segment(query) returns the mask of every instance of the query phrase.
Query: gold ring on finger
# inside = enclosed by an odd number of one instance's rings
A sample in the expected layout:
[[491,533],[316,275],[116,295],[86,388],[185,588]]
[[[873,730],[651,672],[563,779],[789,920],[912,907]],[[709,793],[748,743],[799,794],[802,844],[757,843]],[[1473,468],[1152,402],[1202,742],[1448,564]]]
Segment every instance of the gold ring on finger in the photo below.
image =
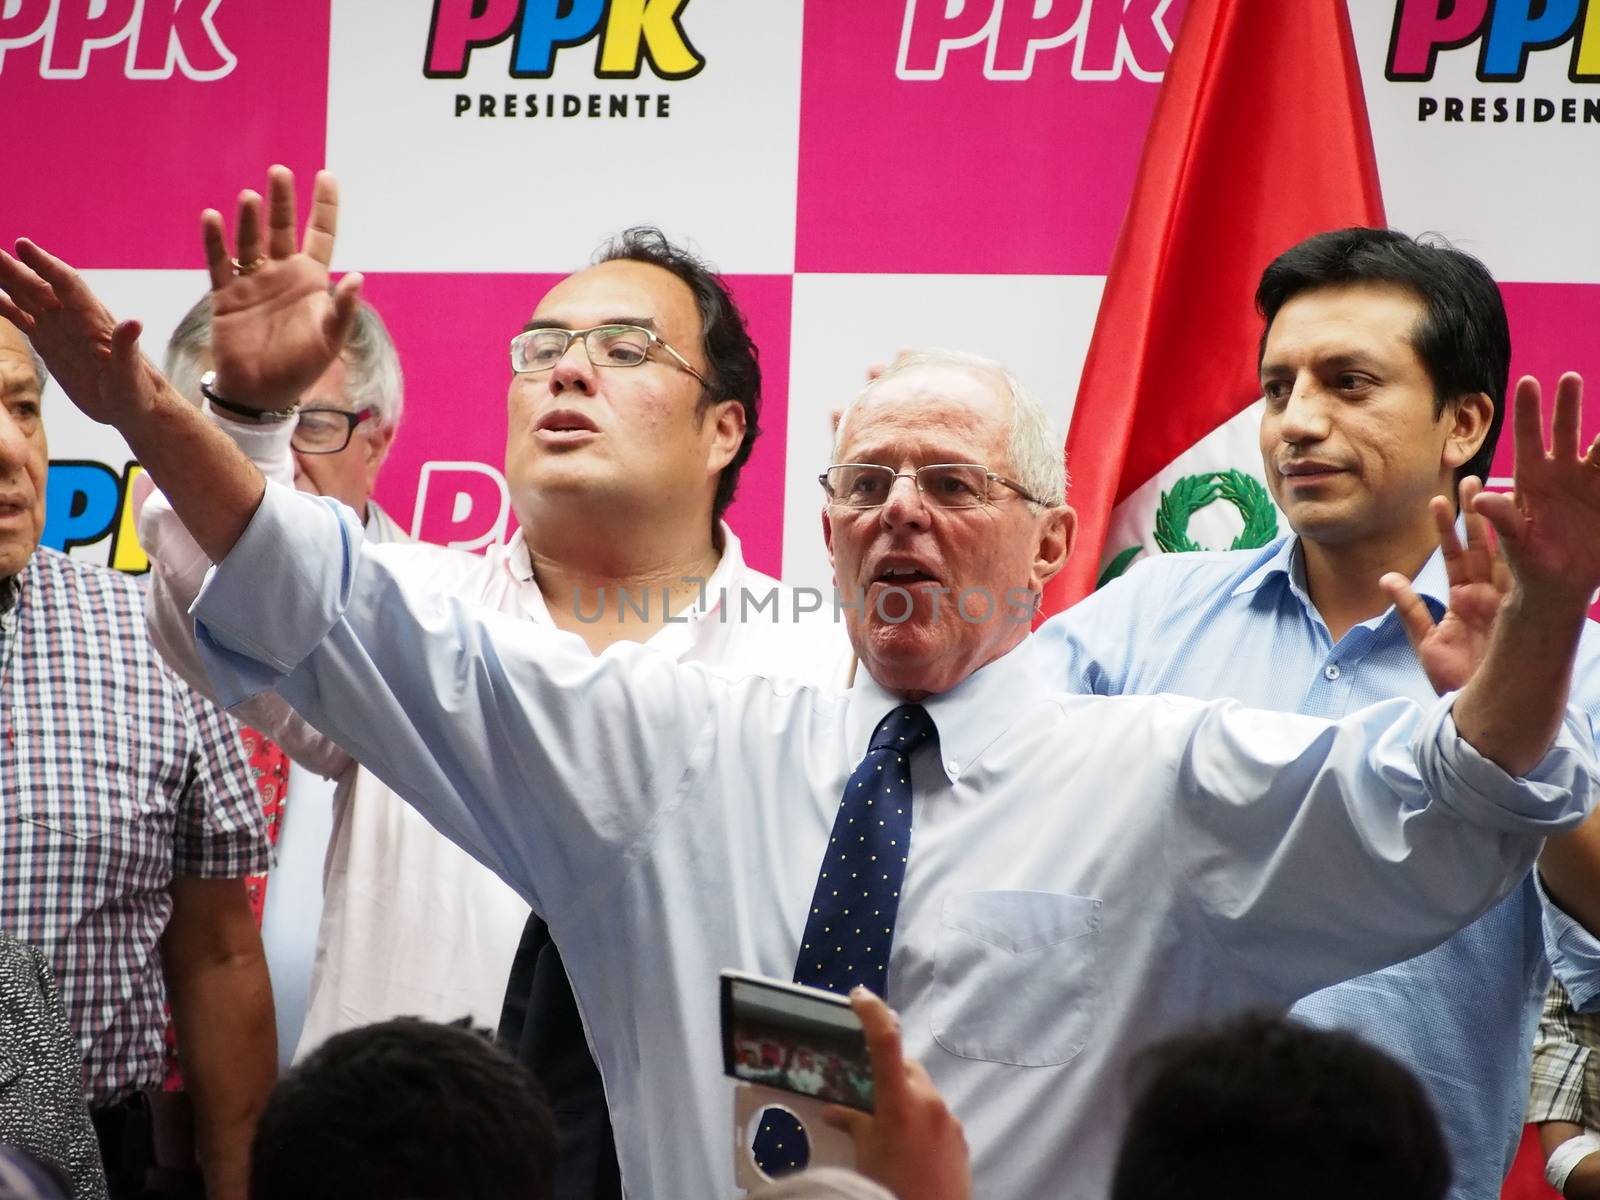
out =
[[247,262],[242,262],[236,258],[229,258],[236,274],[242,276],[251,274],[262,268],[268,260],[262,255],[258,255]]

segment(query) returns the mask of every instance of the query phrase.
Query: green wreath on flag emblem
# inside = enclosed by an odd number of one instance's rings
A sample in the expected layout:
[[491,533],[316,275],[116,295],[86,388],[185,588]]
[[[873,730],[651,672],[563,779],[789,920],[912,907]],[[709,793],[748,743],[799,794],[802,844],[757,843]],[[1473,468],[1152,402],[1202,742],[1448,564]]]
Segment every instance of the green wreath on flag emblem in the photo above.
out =
[[[1232,550],[1258,548],[1271,542],[1278,534],[1277,514],[1267,490],[1256,478],[1236,469],[1183,476],[1167,491],[1162,493],[1155,520],[1154,539],[1162,551],[1169,553],[1200,551],[1207,549],[1188,536],[1188,524],[1194,514],[1219,499],[1231,504],[1243,518],[1243,528],[1229,546]],[[1133,545],[1118,553],[1108,565],[1097,582],[1097,588],[1124,573],[1142,547]]]

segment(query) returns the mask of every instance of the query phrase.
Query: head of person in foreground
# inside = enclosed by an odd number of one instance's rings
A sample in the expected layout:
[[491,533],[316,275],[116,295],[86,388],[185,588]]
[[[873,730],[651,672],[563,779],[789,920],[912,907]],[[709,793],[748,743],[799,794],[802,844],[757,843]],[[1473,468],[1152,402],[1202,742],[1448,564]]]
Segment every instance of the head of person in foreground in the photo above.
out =
[[400,1018],[336,1034],[282,1078],[271,1093],[251,1144],[250,1200],[548,1200],[556,1157],[556,1134],[551,1110],[527,1071],[481,1034],[465,1027]]
[[1153,1047],[1135,1068],[1138,1092],[1115,1168],[1110,1200],[1217,1200],[1276,1195],[1322,1200],[1442,1200],[1450,1185],[1451,1166],[1439,1122],[1420,1084],[1401,1064],[1351,1034],[1314,1029],[1279,1016],[1251,1015],[1214,1029],[1181,1036]]

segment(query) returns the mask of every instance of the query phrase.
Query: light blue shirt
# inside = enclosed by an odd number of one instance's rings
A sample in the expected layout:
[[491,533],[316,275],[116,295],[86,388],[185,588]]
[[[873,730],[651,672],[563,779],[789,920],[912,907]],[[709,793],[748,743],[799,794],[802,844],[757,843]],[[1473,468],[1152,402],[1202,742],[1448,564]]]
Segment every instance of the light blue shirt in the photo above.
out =
[[[1435,695],[1393,610],[1355,626],[1336,644],[1307,595],[1297,539],[1284,538],[1261,550],[1164,555],[1147,561],[1042,627],[1038,638],[1051,678],[1067,688],[1104,695],[1172,693],[1202,698],[1233,698],[1252,706],[1334,719],[1393,696],[1426,703]],[[1532,1035],[1550,976],[1538,894],[1532,873],[1516,890],[1477,921],[1424,955],[1319,992],[1297,1003],[1292,1012],[1309,1023],[1353,1031],[1392,1054],[1419,1076],[1439,1109],[1455,1164],[1455,1200],[1496,1200],[1515,1151],[1526,1107]],[[1578,995],[1593,996],[1600,987],[1600,945],[1554,905],[1544,909],[1553,962]],[[1582,647],[1573,704],[1591,714],[1600,713],[1600,642],[1592,625]],[[1442,556],[1436,552],[1413,583],[1438,620],[1449,595]]]
[[[939,736],[910,756],[916,811],[891,959],[888,999],[902,1011],[904,1037],[967,1127],[977,1194],[991,1200],[1104,1196],[1125,1111],[1129,1056],[1191,1022],[1288,1002],[1325,984],[1419,952],[1481,912],[1525,876],[1544,834],[1576,825],[1590,804],[1593,744],[1587,727],[1571,726],[1529,779],[1514,781],[1456,737],[1447,699],[1426,707],[1395,699],[1334,723],[1171,697],[1106,700],[1065,695],[1044,683],[1030,640],[926,704]],[[902,701],[867,678],[844,694],[680,663],[630,643],[593,657],[577,637],[408,589],[388,547],[366,545],[349,511],[273,484],[243,538],[210,577],[194,609],[210,675],[227,701],[270,686],[518,890],[552,923],[604,1078],[628,1194],[669,1200],[732,1195],[732,1083],[721,1075],[716,973],[724,966],[788,978],[842,790],[879,720]]]

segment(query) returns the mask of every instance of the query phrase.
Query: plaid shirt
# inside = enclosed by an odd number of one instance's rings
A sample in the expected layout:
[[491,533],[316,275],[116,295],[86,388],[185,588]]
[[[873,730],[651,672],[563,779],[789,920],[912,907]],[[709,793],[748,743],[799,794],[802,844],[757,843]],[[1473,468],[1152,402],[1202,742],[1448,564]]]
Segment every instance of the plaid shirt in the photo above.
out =
[[102,1105],[162,1082],[164,986],[158,944],[172,911],[169,886],[175,875],[228,879],[263,870],[270,860],[264,820],[240,735],[227,715],[183,686],[161,663],[147,637],[141,592],[134,580],[41,547],[11,585],[11,602],[0,615],[0,901],[0,928],[45,950],[83,1050],[88,1103]]
[[1600,1013],[1581,1013],[1573,1009],[1569,995],[1558,981],[1552,981],[1540,1020],[1533,1049],[1528,1122],[1564,1121],[1600,1131],[1600,1064],[1594,1052],[1600,1045]]

